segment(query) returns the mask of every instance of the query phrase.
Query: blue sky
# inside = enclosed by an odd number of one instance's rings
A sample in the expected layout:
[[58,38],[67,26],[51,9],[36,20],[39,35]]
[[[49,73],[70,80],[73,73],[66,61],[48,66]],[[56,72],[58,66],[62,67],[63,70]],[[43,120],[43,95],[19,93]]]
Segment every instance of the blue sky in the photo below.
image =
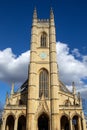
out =
[[[2,56],[0,60],[1,75],[0,80],[0,90],[1,88],[0,95],[0,101],[4,104],[6,94],[7,90],[10,94],[11,80],[9,80],[9,78],[11,79],[12,77],[12,81],[16,82],[17,81],[16,85],[16,89],[18,85],[19,87],[19,82],[25,81],[26,77],[27,67],[26,62],[28,65],[28,58],[27,54],[29,54],[28,50],[30,49],[30,36],[31,32],[32,16],[34,8],[35,7],[37,8],[38,18],[49,18],[50,7],[52,7],[54,12],[55,17],[56,31],[56,40],[58,44],[59,42],[59,48],[62,48],[62,54],[64,51],[66,56],[73,56],[75,62],[73,63],[79,63],[75,65],[82,65],[84,75],[80,76],[79,79],[77,80],[77,77],[73,76],[73,74],[70,76],[71,80],[67,80],[67,78],[65,82],[65,77],[61,76],[61,75],[66,74],[68,73],[63,73],[60,68],[60,76],[67,85],[68,86],[70,86],[70,82],[74,79],[76,81],[79,81],[76,83],[78,87],[79,82],[84,83],[83,84],[85,89],[86,87],[87,89],[87,81],[86,68],[84,67],[86,63],[87,59],[87,30],[87,1],[85,0],[31,0],[33,1],[27,0],[7,0],[0,0],[0,46],[1,56]],[[12,67],[14,62],[16,62],[17,66],[16,65],[16,70],[18,70],[18,65],[20,64],[17,62],[21,60],[23,73],[21,71],[21,75],[25,75],[20,79],[20,77],[18,81],[17,80],[14,75],[16,75],[17,72],[11,68]],[[3,68],[3,64],[7,64],[7,68],[8,67],[8,63],[12,62],[10,69],[11,73],[12,71],[16,74],[8,73],[6,66],[4,67]],[[8,60],[7,62],[6,58],[6,55]],[[80,90],[82,86],[80,84]],[[10,56],[8,58],[7,54],[8,55]],[[80,75],[81,75],[82,71],[81,71]],[[1,76],[4,75],[5,73],[5,76]],[[26,61],[23,60],[26,59]],[[19,72],[20,73],[21,69]]]

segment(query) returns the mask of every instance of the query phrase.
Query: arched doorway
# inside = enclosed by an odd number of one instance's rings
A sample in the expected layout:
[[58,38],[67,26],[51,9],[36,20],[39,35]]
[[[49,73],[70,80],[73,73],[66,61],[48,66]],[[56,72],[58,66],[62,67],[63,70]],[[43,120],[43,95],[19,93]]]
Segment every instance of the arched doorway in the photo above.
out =
[[78,117],[79,116],[75,115],[72,120],[73,128],[75,130],[79,130],[78,121]]
[[38,130],[49,130],[49,120],[48,116],[44,113],[41,115],[40,116],[38,119]]
[[7,117],[5,130],[14,130],[14,117],[11,115],[10,115]]
[[19,117],[18,122],[18,129],[16,130],[26,130],[26,117],[23,115]]
[[67,117],[66,116],[62,116],[61,119],[61,130],[69,130],[69,121]]

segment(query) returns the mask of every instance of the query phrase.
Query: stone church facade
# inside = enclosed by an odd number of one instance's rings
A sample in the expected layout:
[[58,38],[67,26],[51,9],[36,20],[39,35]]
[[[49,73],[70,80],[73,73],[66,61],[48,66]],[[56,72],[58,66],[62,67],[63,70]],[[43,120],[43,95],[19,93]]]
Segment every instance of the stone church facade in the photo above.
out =
[[59,73],[57,61],[56,56],[57,56],[56,51],[56,37],[55,26],[53,10],[51,8],[50,13],[50,18],[46,20],[44,19],[38,19],[36,10],[35,8],[33,15],[32,27],[31,32],[31,43],[30,60],[28,72],[28,78],[25,82],[20,88],[20,91],[14,92],[14,83],[12,86],[11,92],[10,96],[7,95],[6,99],[6,103],[4,109],[2,119],[2,130],[86,130],[86,126],[84,116],[84,114],[82,110],[82,104],[80,94],[76,94],[76,91],[74,81],[72,84],[72,92],[69,91],[64,84],[60,81],[59,77]]

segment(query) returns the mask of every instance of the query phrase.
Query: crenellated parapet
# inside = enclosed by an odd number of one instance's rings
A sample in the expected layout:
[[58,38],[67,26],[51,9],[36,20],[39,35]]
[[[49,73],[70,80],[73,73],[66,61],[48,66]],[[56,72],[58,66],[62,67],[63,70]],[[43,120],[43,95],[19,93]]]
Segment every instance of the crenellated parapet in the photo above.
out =
[[49,20],[50,19],[38,19],[38,22],[42,22],[40,23],[47,22],[48,24]]

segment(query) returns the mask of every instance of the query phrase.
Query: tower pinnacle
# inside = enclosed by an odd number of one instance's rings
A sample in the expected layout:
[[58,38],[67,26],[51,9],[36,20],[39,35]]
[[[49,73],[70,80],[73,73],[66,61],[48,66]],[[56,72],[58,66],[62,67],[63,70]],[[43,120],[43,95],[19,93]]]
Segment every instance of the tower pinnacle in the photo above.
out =
[[54,19],[54,16],[52,7],[51,6],[50,13],[50,19]]
[[33,17],[33,23],[32,24],[33,26],[37,24],[37,12],[36,8],[34,8]]
[[50,26],[55,26],[54,17],[53,9],[51,7],[50,12]]
[[14,94],[14,83],[12,83],[11,94],[11,95]]
[[75,84],[76,83],[72,82],[73,92],[73,94],[76,94],[76,89]]
[[37,12],[36,7],[34,8],[33,19],[37,19]]

